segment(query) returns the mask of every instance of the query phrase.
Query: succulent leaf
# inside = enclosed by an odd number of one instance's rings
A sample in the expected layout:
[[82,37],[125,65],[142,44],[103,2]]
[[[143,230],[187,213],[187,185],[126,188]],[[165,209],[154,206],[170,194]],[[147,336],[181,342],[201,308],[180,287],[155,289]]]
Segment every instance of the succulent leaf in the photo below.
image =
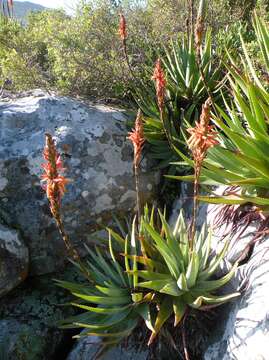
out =
[[165,297],[161,303],[160,304],[160,309],[158,312],[158,313],[154,326],[154,330],[151,335],[149,340],[148,345],[152,344],[152,343],[162,327],[165,322],[170,316],[173,312],[173,306],[172,299],[169,297]]

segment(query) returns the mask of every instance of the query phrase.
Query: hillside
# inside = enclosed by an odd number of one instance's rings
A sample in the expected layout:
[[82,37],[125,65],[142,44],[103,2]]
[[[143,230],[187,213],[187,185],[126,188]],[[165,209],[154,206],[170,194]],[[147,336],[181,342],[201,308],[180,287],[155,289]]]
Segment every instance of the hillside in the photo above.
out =
[[34,11],[42,11],[47,9],[47,8],[38,4],[33,3],[28,1],[22,2],[15,1],[14,4],[14,13],[15,17],[19,19],[24,20],[29,12]]

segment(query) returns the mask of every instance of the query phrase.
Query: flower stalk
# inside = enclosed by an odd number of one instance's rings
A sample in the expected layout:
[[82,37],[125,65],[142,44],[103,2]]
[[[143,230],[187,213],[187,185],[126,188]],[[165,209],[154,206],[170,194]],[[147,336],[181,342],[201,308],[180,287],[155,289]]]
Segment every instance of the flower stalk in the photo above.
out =
[[204,29],[204,20],[205,4],[205,0],[201,0],[199,6],[195,27],[194,33],[196,50],[198,59],[199,58],[201,58],[201,51],[202,41]]
[[156,96],[159,110],[160,114],[160,119],[163,125],[163,128],[167,139],[171,146],[171,138],[169,132],[169,130],[168,132],[164,123],[164,109],[165,99],[166,83],[165,74],[162,68],[161,61],[160,57],[156,62],[152,78],[153,81],[155,81]]
[[2,0],[4,1],[0,1],[0,5],[2,9],[0,11],[2,10],[2,15],[3,13],[4,17],[8,18],[9,17],[11,18],[13,15],[13,9],[14,3],[13,5],[13,0]]
[[120,13],[119,30],[119,34],[122,42],[123,50],[124,55],[127,66],[133,79],[136,80],[136,77],[131,66],[128,55],[127,48],[127,36],[128,38],[127,31],[127,25],[125,17],[122,13]]
[[155,81],[156,94],[157,98],[158,105],[161,116],[163,115],[164,107],[165,90],[166,86],[166,81],[164,72],[162,68],[161,61],[160,57],[156,62],[152,78],[153,81]]
[[189,147],[192,152],[194,161],[194,194],[193,213],[190,236],[190,247],[193,251],[194,243],[194,238],[196,225],[197,213],[199,203],[198,199],[199,191],[199,180],[203,161],[209,148],[215,146],[220,143],[216,139],[217,133],[212,125],[209,125],[211,116],[210,114],[211,108],[212,103],[210,98],[208,98],[202,107],[202,111],[200,117],[199,122],[196,122],[195,128],[190,128],[186,131],[191,135],[187,142]]
[[50,204],[50,208],[52,215],[56,222],[59,231],[67,249],[69,255],[72,256],[75,261],[79,261],[79,256],[77,252],[73,247],[66,232],[65,231],[62,219],[61,212],[61,201],[64,194],[66,185],[69,181],[62,175],[61,175],[64,170],[60,156],[57,151],[54,141],[49,133],[45,134],[46,140],[45,147],[43,152],[43,156],[46,162],[42,166],[45,172],[41,177],[42,181],[46,184],[42,187],[46,190],[46,194]]
[[41,178],[44,183],[43,187],[45,191],[50,204],[50,208],[52,215],[55,220],[57,227],[67,249],[69,256],[73,258],[74,261],[78,263],[80,267],[86,278],[90,281],[92,281],[87,270],[81,261],[78,253],[71,243],[68,235],[65,230],[61,214],[61,201],[66,189],[66,184],[70,181],[62,175],[64,171],[63,165],[61,159],[51,135],[47,133],[45,134],[46,140],[44,149],[43,154],[46,163],[42,164],[42,168],[44,169],[44,174],[42,174]]
[[194,31],[194,1],[192,0],[188,0],[188,36],[191,37]]
[[137,216],[138,222],[140,221],[142,212],[141,198],[139,179],[139,168],[141,160],[142,152],[144,146],[145,140],[144,134],[143,123],[142,113],[140,109],[139,109],[137,113],[137,115],[135,123],[135,127],[128,135],[128,139],[132,142],[134,150],[134,158],[133,162],[135,179],[136,194],[137,210]]
[[211,105],[213,106],[215,111],[217,110],[214,104],[214,99],[210,89],[207,82],[202,64],[202,46],[203,36],[205,29],[205,18],[206,4],[206,0],[200,0],[195,27],[194,33],[194,37],[196,53],[196,61],[198,66],[202,81],[206,90],[207,94],[211,101]]

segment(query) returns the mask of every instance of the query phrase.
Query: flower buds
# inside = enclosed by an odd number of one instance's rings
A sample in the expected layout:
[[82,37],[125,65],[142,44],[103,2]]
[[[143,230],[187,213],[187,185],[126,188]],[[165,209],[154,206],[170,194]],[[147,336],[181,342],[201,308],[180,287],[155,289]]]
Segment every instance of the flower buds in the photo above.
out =
[[199,54],[201,45],[202,45],[202,40],[204,28],[204,21],[205,5],[205,0],[200,0],[199,8],[198,11],[197,18],[195,26],[195,45],[197,53],[198,54]]
[[124,41],[127,39],[126,21],[126,20],[123,14],[120,14],[120,18],[119,31],[120,36],[123,42]]
[[128,139],[132,142],[134,149],[134,166],[136,167],[138,166],[141,159],[141,156],[145,140],[143,128],[143,122],[141,110],[139,108],[137,115],[135,123],[135,127],[129,134]]
[[196,122],[196,126],[187,130],[191,135],[187,142],[189,147],[192,151],[194,157],[196,161],[202,161],[204,158],[208,149],[218,144],[219,143],[216,139],[217,132],[213,130],[213,126],[209,125],[210,117],[210,113],[211,101],[209,98],[203,105],[201,114],[200,118],[200,122]]
[[54,217],[59,211],[61,199],[65,191],[65,187],[68,181],[65,177],[59,174],[64,171],[60,157],[56,149],[55,144],[50,134],[46,134],[46,140],[45,147],[43,153],[44,159],[47,161],[42,166],[45,172],[41,177],[43,182],[45,182],[44,188],[46,191],[47,197],[50,203],[51,211]]
[[152,78],[155,82],[157,99],[160,112],[162,113],[163,112],[164,102],[165,91],[166,83],[164,72],[161,65],[161,61],[162,60],[158,59],[155,66],[154,72]]

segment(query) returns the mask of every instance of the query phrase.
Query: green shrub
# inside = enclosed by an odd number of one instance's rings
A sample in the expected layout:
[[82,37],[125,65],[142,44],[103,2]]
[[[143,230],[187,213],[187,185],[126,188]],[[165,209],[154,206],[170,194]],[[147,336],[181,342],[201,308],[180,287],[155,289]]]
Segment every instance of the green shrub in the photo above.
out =
[[[133,79],[125,63],[118,32],[118,25],[119,21],[117,8],[113,7],[109,0],[104,0],[93,3],[82,2],[78,8],[75,16],[71,17],[58,10],[54,10],[30,14],[25,26],[11,20],[0,28],[0,51],[2,55],[0,62],[2,83],[6,76],[13,81],[13,89],[18,90],[40,86],[58,90],[64,93],[90,97],[107,98],[114,98],[131,97],[129,92],[133,85]],[[150,8],[138,4],[134,6],[125,5],[124,9],[128,24],[128,50],[131,65],[139,78],[145,76],[145,66],[153,63],[156,57],[157,50],[163,38],[154,27],[155,16]]]
[[35,87],[46,87],[46,80],[45,80],[43,64],[41,60],[42,54],[44,51],[43,43],[39,41],[21,25],[18,22],[0,17],[0,73],[1,77],[0,80],[2,84],[7,79],[11,80],[13,89],[18,90],[26,90]]
[[[70,17],[58,10],[54,10],[31,14],[24,26],[11,20],[0,26],[0,81],[2,85],[6,78],[13,80],[11,89],[18,90],[40,87],[54,89],[67,94],[91,97],[119,99],[130,98],[130,91],[136,85],[125,63],[120,41],[118,35],[118,14],[119,8],[116,3],[108,0],[80,2],[75,16]],[[154,63],[164,44],[168,44],[171,39],[176,40],[179,34],[186,32],[187,26],[188,9],[186,3],[170,0],[149,0],[148,2],[138,1],[124,1],[121,5],[127,19],[128,33],[127,45],[131,64],[138,78],[149,81],[148,67]],[[209,3],[208,18],[208,23],[213,29],[214,34],[237,20],[239,15],[228,8],[225,0],[215,0]]]

